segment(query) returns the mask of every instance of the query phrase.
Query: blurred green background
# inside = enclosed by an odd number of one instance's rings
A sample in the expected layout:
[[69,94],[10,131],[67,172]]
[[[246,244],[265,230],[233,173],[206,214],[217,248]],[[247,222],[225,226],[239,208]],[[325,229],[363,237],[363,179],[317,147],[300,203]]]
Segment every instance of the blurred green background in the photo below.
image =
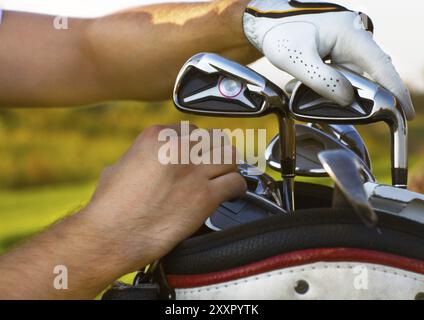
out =
[[[230,119],[197,117],[177,112],[171,102],[155,103],[146,103],[127,102],[106,104],[91,107],[68,109],[0,109],[0,254],[17,242],[40,230],[65,215],[76,211],[88,201],[95,187],[97,178],[104,167],[115,162],[131,144],[135,138],[144,128],[156,124],[167,124],[189,119],[200,127],[209,128],[267,128],[269,141],[277,131],[276,122],[273,116],[257,119]],[[359,128],[365,139],[372,155],[374,170],[380,182],[390,183],[390,158],[389,148],[390,140],[387,128],[383,123]],[[410,124],[410,157],[412,188],[420,189],[420,159],[424,159],[424,150],[421,143],[424,131],[424,114],[419,106],[424,106],[424,95],[414,95],[414,101],[419,113],[417,119]]]

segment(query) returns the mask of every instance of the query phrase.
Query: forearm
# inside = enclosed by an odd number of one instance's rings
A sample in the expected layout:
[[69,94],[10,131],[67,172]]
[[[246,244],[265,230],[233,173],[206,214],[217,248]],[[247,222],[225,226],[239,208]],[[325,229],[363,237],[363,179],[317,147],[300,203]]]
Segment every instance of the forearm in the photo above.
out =
[[[91,219],[91,213],[83,211],[58,223],[48,230],[25,244],[0,257],[0,299],[92,299],[117,278],[130,271],[123,256],[122,248],[116,248],[122,243],[122,234],[119,241],[114,241],[114,235],[106,231],[110,228],[103,228],[100,220],[95,221]],[[62,275],[54,273],[57,266],[66,266],[68,279],[67,289],[55,288],[54,284],[55,278]],[[140,263],[143,264],[143,257],[140,257]]]
[[108,93],[115,99],[161,100],[170,98],[177,73],[184,62],[192,55],[201,52],[216,52],[245,63],[251,62],[259,57],[258,53],[248,42],[243,34],[242,23],[242,15],[247,1],[243,0],[231,1],[214,1],[210,3],[195,3],[163,4],[147,6],[122,12],[94,21],[89,33],[92,52],[103,87],[108,88]]
[[86,101],[95,100],[98,96],[99,90],[93,70],[93,65],[86,53],[84,35],[90,20],[69,19],[68,30],[56,29],[54,25],[55,17],[28,13],[5,11],[0,28],[0,107],[24,107],[76,105]]
[[97,19],[68,19],[69,30],[56,30],[53,25],[54,17],[13,12],[6,12],[0,30],[0,106],[12,107],[59,106],[67,106],[89,104],[105,100],[161,100],[170,98],[174,81],[180,67],[191,55],[203,51],[216,52],[245,63],[251,62],[260,57],[257,52],[245,39],[242,28],[242,16],[247,0],[224,0],[207,3],[190,3],[160,4],[135,8]]

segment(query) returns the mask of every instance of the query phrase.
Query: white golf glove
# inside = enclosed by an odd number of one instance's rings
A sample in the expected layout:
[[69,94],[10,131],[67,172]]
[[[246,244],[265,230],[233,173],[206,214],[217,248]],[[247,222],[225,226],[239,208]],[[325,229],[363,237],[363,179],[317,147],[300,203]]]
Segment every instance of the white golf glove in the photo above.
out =
[[389,56],[385,54],[372,38],[373,25],[366,15],[357,12],[353,12],[341,6],[330,3],[308,2],[277,0],[253,0],[248,6],[243,18],[243,24],[245,33],[250,42],[267,57],[272,64],[304,83],[321,95],[342,105],[348,105],[353,101],[354,91],[348,80],[335,69],[324,63],[325,59],[331,59],[332,63],[344,66],[359,73],[366,72],[377,82],[388,89],[397,97],[409,120],[413,119],[415,114],[409,92],[393,65]]

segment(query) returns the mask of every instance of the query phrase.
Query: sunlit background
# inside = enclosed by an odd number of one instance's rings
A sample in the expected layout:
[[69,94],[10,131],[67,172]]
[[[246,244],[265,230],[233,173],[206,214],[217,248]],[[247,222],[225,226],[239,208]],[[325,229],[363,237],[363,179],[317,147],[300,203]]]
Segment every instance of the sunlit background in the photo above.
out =
[[[89,198],[95,186],[95,182],[103,167],[116,161],[144,127],[159,123],[170,123],[189,118],[202,127],[234,128],[239,127],[268,128],[269,140],[276,131],[274,118],[237,120],[225,119],[208,119],[178,114],[170,102],[150,104],[133,103],[106,103],[90,108],[64,109],[42,109],[20,110],[0,109],[0,253],[15,243],[67,214],[78,210]],[[421,35],[424,28],[424,2],[420,0],[411,0],[406,3],[392,0],[357,0],[337,2],[369,14],[374,19],[376,39],[392,57],[401,74],[412,90],[419,117],[410,125],[411,173],[414,188],[420,189],[422,167],[420,163],[424,157],[423,141],[424,137],[424,87],[424,46]],[[0,8],[69,16],[92,17],[110,13],[117,9],[155,2],[136,0],[0,0]],[[374,168],[379,180],[385,183],[390,183],[389,157],[389,135],[385,125],[374,125],[361,128],[374,160]],[[281,85],[290,77],[277,71],[263,61],[254,66]]]

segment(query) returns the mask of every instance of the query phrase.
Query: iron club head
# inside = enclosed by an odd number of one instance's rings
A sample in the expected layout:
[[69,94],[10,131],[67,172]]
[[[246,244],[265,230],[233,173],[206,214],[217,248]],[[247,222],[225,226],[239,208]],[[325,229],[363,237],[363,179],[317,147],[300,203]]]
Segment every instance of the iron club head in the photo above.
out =
[[212,53],[201,53],[192,57],[184,64],[179,73],[174,88],[173,99],[176,107],[182,111],[201,115],[235,117],[260,117],[279,109],[280,112],[285,113],[288,100],[283,91],[277,86],[259,74],[247,67]]
[[[376,225],[378,221],[378,217],[370,205],[367,194],[364,187],[363,174],[364,168],[362,164],[357,161],[357,158],[351,156],[352,154],[345,150],[333,150],[321,152],[318,156],[323,166],[335,184],[336,189],[342,196],[346,203],[350,205],[355,211],[359,217],[366,225],[371,227]],[[334,197],[334,205],[339,206],[340,204],[340,199]]]
[[310,123],[309,126],[316,128],[324,132],[332,137],[355,153],[366,165],[371,172],[372,167],[371,158],[368,149],[363,139],[355,127],[355,126],[347,124],[341,124],[319,123]]
[[[328,173],[323,167],[318,157],[318,154],[323,151],[334,150],[344,150],[351,153],[352,157],[356,157],[359,162],[364,165],[364,172],[366,175],[367,181],[375,182],[375,179],[371,172],[366,164],[366,158],[362,159],[347,146],[336,138],[316,128],[306,125],[296,124],[296,175],[306,177],[327,177]],[[274,170],[279,171],[281,168],[278,160],[280,152],[279,134],[272,139],[266,150],[265,156],[268,166]]]
[[408,134],[407,122],[403,112],[393,94],[378,84],[368,79],[349,70],[335,66],[351,83],[356,91],[356,97],[354,102],[349,106],[343,107],[323,98],[302,83],[297,84],[292,94],[290,102],[290,107],[291,115],[296,119],[308,122],[354,124],[366,124],[381,121],[387,122],[391,130],[392,142],[391,152],[392,164],[392,177],[393,185],[402,188],[406,188],[407,184],[408,163],[407,158],[407,132]]

